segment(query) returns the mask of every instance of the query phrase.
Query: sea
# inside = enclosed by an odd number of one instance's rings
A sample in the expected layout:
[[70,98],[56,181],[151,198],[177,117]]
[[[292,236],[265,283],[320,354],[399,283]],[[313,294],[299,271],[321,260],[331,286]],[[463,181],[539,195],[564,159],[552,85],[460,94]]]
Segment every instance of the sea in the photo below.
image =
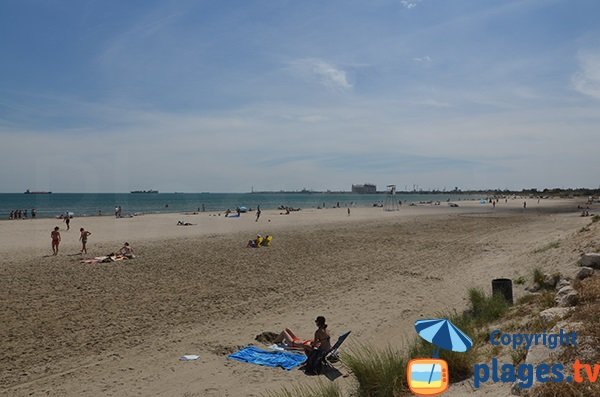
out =
[[[41,194],[6,193],[0,195],[0,220],[9,219],[10,212],[16,210],[27,210],[27,215],[31,218],[31,209],[36,209],[36,218],[53,218],[69,212],[75,217],[105,215],[114,215],[116,206],[122,207],[122,216],[141,214],[192,212],[234,210],[239,207],[245,207],[249,210],[255,210],[259,204],[261,209],[275,209],[283,206],[302,209],[322,207],[329,208],[336,206],[345,207],[349,206],[362,207],[384,205],[388,196],[382,193],[372,194],[338,193],[277,193],[143,193],[139,194],[127,193],[63,193]],[[397,193],[393,199],[401,201],[403,206],[412,203],[439,201],[441,202],[473,199],[479,199],[479,196],[462,194],[438,193],[421,194],[417,193]]]

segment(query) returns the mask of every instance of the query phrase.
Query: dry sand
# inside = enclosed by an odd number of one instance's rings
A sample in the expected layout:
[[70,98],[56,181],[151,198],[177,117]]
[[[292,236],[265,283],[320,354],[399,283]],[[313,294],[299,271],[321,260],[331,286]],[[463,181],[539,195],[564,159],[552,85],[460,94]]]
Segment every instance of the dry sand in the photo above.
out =
[[[526,276],[536,265],[553,271],[579,254],[558,249],[535,252],[550,242],[570,237],[590,219],[578,217],[575,200],[529,200],[525,211],[520,200],[499,203],[496,209],[473,202],[461,202],[458,209],[446,205],[403,207],[397,212],[384,212],[379,208],[353,208],[349,217],[345,208],[303,211],[281,216],[278,211],[264,211],[258,223],[252,213],[229,219],[209,213],[153,215],[124,219],[101,217],[74,219],[68,232],[61,229],[63,241],[58,257],[50,256],[50,231],[58,221],[49,219],[0,222],[0,302],[3,309],[0,313],[0,394],[13,396],[40,395],[95,396],[255,396],[285,386],[316,382],[301,372],[255,366],[228,360],[226,354],[254,341],[255,334],[290,327],[306,338],[312,336],[315,316],[326,315],[334,339],[345,330],[353,330],[345,349],[358,342],[401,347],[414,337],[413,321],[466,306],[466,290],[477,286],[489,291],[492,278]],[[125,240],[132,244],[139,256],[135,260],[95,265],[81,264],[78,249],[79,226],[91,231],[87,258],[117,250]],[[248,249],[245,245],[257,232],[274,234],[272,248]],[[179,362],[182,354],[200,354],[199,361]],[[346,387],[352,377],[341,377],[335,381]],[[178,220],[193,222],[194,226],[175,226]],[[503,388],[497,395],[507,395]]]

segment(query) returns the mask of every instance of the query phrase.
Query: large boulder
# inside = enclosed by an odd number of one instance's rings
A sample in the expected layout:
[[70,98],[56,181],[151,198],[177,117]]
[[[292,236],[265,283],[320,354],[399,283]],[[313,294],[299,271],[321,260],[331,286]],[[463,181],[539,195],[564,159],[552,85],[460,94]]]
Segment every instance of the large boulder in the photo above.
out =
[[579,262],[581,266],[590,267],[594,269],[600,269],[600,253],[588,253],[582,255]]
[[542,321],[547,324],[552,322],[556,320],[560,320],[567,316],[574,308],[568,307],[553,307],[540,312],[539,316]]
[[570,307],[576,305],[578,300],[578,292],[574,288],[569,285],[561,288],[557,293],[555,297],[555,301],[556,301],[559,307]]
[[544,274],[544,287],[549,288],[555,288],[556,284],[557,284],[561,277],[560,274],[556,273],[554,274]]
[[591,276],[594,274],[594,269],[590,267],[582,267],[577,270],[577,271],[575,275],[575,279],[582,280]]
[[556,288],[557,291],[567,286],[571,286],[571,283],[569,279],[565,278],[561,278],[557,283],[555,288]]

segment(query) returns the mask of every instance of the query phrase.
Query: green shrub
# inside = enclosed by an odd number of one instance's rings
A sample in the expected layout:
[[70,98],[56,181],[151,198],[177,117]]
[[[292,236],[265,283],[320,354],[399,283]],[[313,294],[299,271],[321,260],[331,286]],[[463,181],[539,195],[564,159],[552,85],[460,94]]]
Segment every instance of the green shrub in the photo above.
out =
[[295,386],[290,389],[284,388],[278,392],[270,392],[264,396],[268,397],[341,397],[342,395],[341,391],[336,383],[331,382],[327,383],[318,382],[316,386]]
[[508,302],[500,295],[487,296],[481,289],[472,288],[468,290],[470,306],[470,310],[464,314],[466,316],[478,326],[484,325],[500,318],[508,310],[509,306]]
[[544,274],[540,268],[535,268],[533,271],[533,278],[534,282],[541,286],[544,286],[545,282],[544,281]]
[[592,219],[592,223],[594,223],[600,221],[600,215],[597,214],[593,216]]
[[358,383],[358,389],[357,394],[361,397],[393,397],[397,396],[406,390],[406,362],[401,353],[389,347],[382,350],[377,350],[371,346],[365,345],[360,345],[353,348],[346,353],[342,353],[341,358],[342,362],[351,370]]

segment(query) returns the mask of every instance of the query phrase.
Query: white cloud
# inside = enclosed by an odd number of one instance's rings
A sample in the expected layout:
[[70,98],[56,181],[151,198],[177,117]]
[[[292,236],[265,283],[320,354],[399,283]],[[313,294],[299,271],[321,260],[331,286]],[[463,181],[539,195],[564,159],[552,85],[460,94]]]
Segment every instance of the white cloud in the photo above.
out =
[[306,58],[304,59],[297,60],[291,63],[293,69],[301,74],[313,79],[317,79],[319,83],[332,90],[352,90],[352,85],[348,80],[345,71],[323,60],[314,58]]
[[419,4],[421,0],[403,0],[400,2],[405,8],[410,9],[411,9],[415,7]]
[[423,56],[425,57],[417,57],[413,58],[413,61],[418,62],[430,62],[432,61],[431,57],[427,56]]
[[585,95],[598,99],[600,99],[600,51],[593,52],[589,51],[581,52],[578,57],[580,70],[572,76],[572,83],[575,90]]

